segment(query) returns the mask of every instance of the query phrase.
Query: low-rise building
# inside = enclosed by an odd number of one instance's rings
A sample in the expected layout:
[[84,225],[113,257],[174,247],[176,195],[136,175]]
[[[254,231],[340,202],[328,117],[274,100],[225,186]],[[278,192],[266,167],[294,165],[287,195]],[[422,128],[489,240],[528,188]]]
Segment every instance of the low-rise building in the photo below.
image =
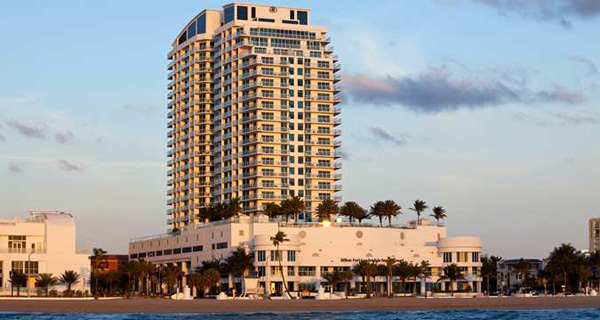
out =
[[534,284],[539,275],[544,269],[544,261],[540,259],[523,259],[528,264],[529,268],[526,275],[526,278],[523,277],[523,273],[519,270],[518,266],[521,260],[521,259],[505,259],[507,260],[502,260],[498,263],[497,276],[497,282],[498,288],[501,288],[503,292],[508,293],[519,289],[525,286]]
[[592,218],[588,220],[588,231],[589,251],[592,253],[598,250],[600,250],[600,218]]
[[[73,286],[72,290],[78,290],[84,292],[88,290],[87,280],[90,272],[90,264],[87,251],[76,249],[76,228],[73,216],[67,212],[45,211],[34,211],[25,219],[19,218],[0,220],[0,294],[11,294],[10,272],[23,272],[28,278],[29,286],[33,291],[38,273],[50,273],[57,277],[68,269],[76,272],[83,278]],[[60,290],[65,288],[59,285],[54,288]]]
[[[123,265],[129,261],[129,255],[125,254],[105,254],[102,258],[98,260],[97,269],[100,274],[105,274],[112,271],[119,271]],[[92,264],[94,258],[92,256]]]
[[[282,292],[283,272],[290,291],[298,291],[304,288],[317,289],[320,285],[324,274],[338,270],[348,270],[361,260],[369,260],[380,262],[389,257],[416,263],[427,261],[430,265],[424,279],[408,279],[417,293],[436,289],[449,290],[450,282],[440,278],[444,266],[457,263],[465,277],[453,288],[481,292],[481,240],[473,237],[446,237],[446,227],[433,224],[424,219],[418,224],[414,222],[405,227],[382,227],[365,224],[361,225],[345,223],[285,223],[261,215],[253,217],[243,216],[232,219],[185,227],[177,234],[166,234],[134,239],[129,242],[130,259],[142,259],[158,265],[176,265],[183,271],[182,286],[189,282],[189,275],[206,260],[224,259],[233,251],[242,246],[255,257],[252,275],[258,278],[259,285],[273,292]],[[289,240],[281,244],[278,253],[271,239],[279,230],[284,232]],[[376,290],[383,287],[386,280],[382,275],[374,278]],[[352,287],[362,280],[356,276],[352,281]],[[229,281],[224,277],[223,282]]]

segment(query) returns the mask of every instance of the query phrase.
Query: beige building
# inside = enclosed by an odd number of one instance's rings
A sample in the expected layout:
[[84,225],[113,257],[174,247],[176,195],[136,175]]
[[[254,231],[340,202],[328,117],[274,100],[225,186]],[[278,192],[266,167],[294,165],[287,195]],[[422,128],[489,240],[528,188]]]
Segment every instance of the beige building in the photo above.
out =
[[[480,257],[482,250],[481,240],[473,237],[447,237],[446,228],[423,220],[418,226],[414,221],[403,227],[383,227],[367,224],[360,225],[343,222],[324,223],[310,222],[298,224],[278,221],[262,215],[251,217],[247,216],[209,223],[200,223],[177,234],[166,234],[134,239],[129,242],[130,259],[143,259],[158,265],[176,265],[183,271],[181,286],[189,285],[190,274],[200,266],[203,261],[226,258],[232,252],[241,246],[254,256],[254,268],[249,275],[258,279],[260,286],[274,293],[282,293],[282,272],[291,291],[297,292],[305,288],[315,292],[325,281],[322,276],[336,270],[350,270],[359,260],[381,261],[390,257],[418,264],[425,259],[430,265],[426,274],[418,279],[408,279],[408,286],[421,293],[437,288],[448,291],[453,284],[454,290],[465,291],[470,287],[474,293],[481,292],[481,267]],[[443,267],[455,263],[461,270],[465,278],[454,284],[441,278]],[[277,251],[270,238],[279,231],[283,231],[289,240],[283,243]],[[374,278],[376,291],[382,292],[386,279],[382,275]],[[355,276],[350,287],[356,288],[361,281],[360,276]],[[395,276],[393,280],[397,293],[400,280]],[[223,278],[221,283],[227,283],[231,279]],[[235,279],[238,288],[242,279]]]
[[[90,267],[89,254],[87,250],[77,250],[76,245],[76,228],[73,216],[69,213],[50,211],[33,211],[27,219],[16,218],[0,221],[0,294],[4,295],[11,294],[10,271],[19,271],[29,276],[29,286],[34,294],[35,280],[39,273],[50,273],[57,277],[66,270],[74,270],[83,277],[72,289],[85,292],[88,288],[87,282],[90,274]],[[57,286],[53,289],[64,290],[64,286]]]
[[225,5],[221,10],[204,10],[190,21],[174,40],[169,56],[169,80],[169,157],[168,226],[179,229],[199,223],[199,209],[212,203],[227,201],[234,198],[240,199],[244,211],[250,213],[261,212],[265,203],[278,201],[293,196],[299,196],[305,201],[307,215],[301,219],[310,221],[317,206],[324,199],[341,200],[336,194],[342,187],[335,183],[342,178],[336,171],[342,165],[336,161],[341,155],[339,138],[340,110],[336,105],[340,102],[339,65],[331,47],[326,27],[310,25],[310,9],[237,3]]
[[592,218],[588,220],[588,232],[589,248],[589,252],[592,253],[598,250],[600,250],[600,218]]

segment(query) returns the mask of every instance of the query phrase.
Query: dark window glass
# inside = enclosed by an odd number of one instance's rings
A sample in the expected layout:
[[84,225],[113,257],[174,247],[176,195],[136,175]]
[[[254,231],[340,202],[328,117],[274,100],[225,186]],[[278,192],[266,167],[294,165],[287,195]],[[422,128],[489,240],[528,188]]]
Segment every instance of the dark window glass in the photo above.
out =
[[184,253],[188,253],[192,252],[192,247],[186,247],[182,249],[183,254]]
[[224,9],[224,23],[227,23],[234,20],[234,6],[231,6]]
[[299,20],[301,25],[307,25],[308,23],[308,15],[306,11],[298,11],[297,16],[298,14],[298,20]]
[[253,7],[251,9],[251,18],[256,18],[256,9],[257,8]]
[[203,246],[194,246],[193,249],[194,252],[198,252],[203,251]]
[[187,32],[185,32],[179,37],[178,42],[179,45],[183,43],[187,40]]
[[146,257],[146,253],[140,253],[138,257],[141,258],[145,258]]
[[296,11],[292,10],[290,12],[290,19],[293,20],[295,19],[295,12]]
[[190,24],[187,30],[187,35],[188,33],[189,38],[194,37],[196,34],[196,22],[195,22],[191,24]]
[[166,250],[164,250],[164,255],[171,255],[172,254],[172,250],[170,249]]
[[173,254],[180,254],[181,253],[181,249],[179,248],[173,250]]
[[156,254],[154,254],[158,257],[163,255],[163,251],[156,251]]
[[248,11],[246,6],[238,6],[237,9],[237,19],[240,20],[248,20]]
[[202,34],[206,33],[206,17],[204,14],[200,16],[197,21],[197,34]]
[[136,254],[131,254],[130,257],[130,259],[137,259],[138,257],[138,255]]

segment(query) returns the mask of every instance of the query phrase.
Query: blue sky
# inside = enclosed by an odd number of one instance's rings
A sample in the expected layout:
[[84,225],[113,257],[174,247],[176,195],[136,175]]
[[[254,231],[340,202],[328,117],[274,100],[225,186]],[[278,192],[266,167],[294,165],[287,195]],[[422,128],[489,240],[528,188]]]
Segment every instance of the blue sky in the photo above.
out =
[[[425,1],[351,1],[276,1],[278,5],[306,6],[312,8],[312,23],[327,25],[343,69],[343,197],[366,206],[379,199],[394,199],[404,207],[403,222],[415,217],[407,208],[417,197],[432,205],[442,205],[448,210],[449,235],[475,235],[484,239],[484,251],[506,257],[543,256],[562,241],[585,248],[587,218],[599,215],[600,167],[600,42],[596,41],[600,30],[600,6],[594,1],[429,0]],[[203,8],[219,8],[226,2],[208,1],[100,1],[13,1],[0,3],[0,48],[0,216],[21,216],[34,209],[65,209],[76,215],[81,247],[100,246],[115,252],[125,252],[130,237],[163,232],[166,228],[166,54],[179,29]]]

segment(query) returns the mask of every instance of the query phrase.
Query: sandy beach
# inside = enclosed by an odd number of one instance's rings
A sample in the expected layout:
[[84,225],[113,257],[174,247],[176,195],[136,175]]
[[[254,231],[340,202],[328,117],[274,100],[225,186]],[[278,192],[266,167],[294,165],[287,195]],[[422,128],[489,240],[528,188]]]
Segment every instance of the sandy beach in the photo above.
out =
[[387,298],[352,300],[295,300],[291,301],[259,300],[232,300],[226,301],[208,300],[177,301],[165,299],[129,299],[107,300],[58,300],[54,301],[44,300],[0,300],[0,312],[30,312],[53,313],[163,313],[243,313],[276,312],[297,313],[323,311],[331,312],[354,311],[388,311],[411,310],[462,309],[550,309],[573,308],[600,308],[600,297],[538,297],[534,298],[496,298],[458,299]]

